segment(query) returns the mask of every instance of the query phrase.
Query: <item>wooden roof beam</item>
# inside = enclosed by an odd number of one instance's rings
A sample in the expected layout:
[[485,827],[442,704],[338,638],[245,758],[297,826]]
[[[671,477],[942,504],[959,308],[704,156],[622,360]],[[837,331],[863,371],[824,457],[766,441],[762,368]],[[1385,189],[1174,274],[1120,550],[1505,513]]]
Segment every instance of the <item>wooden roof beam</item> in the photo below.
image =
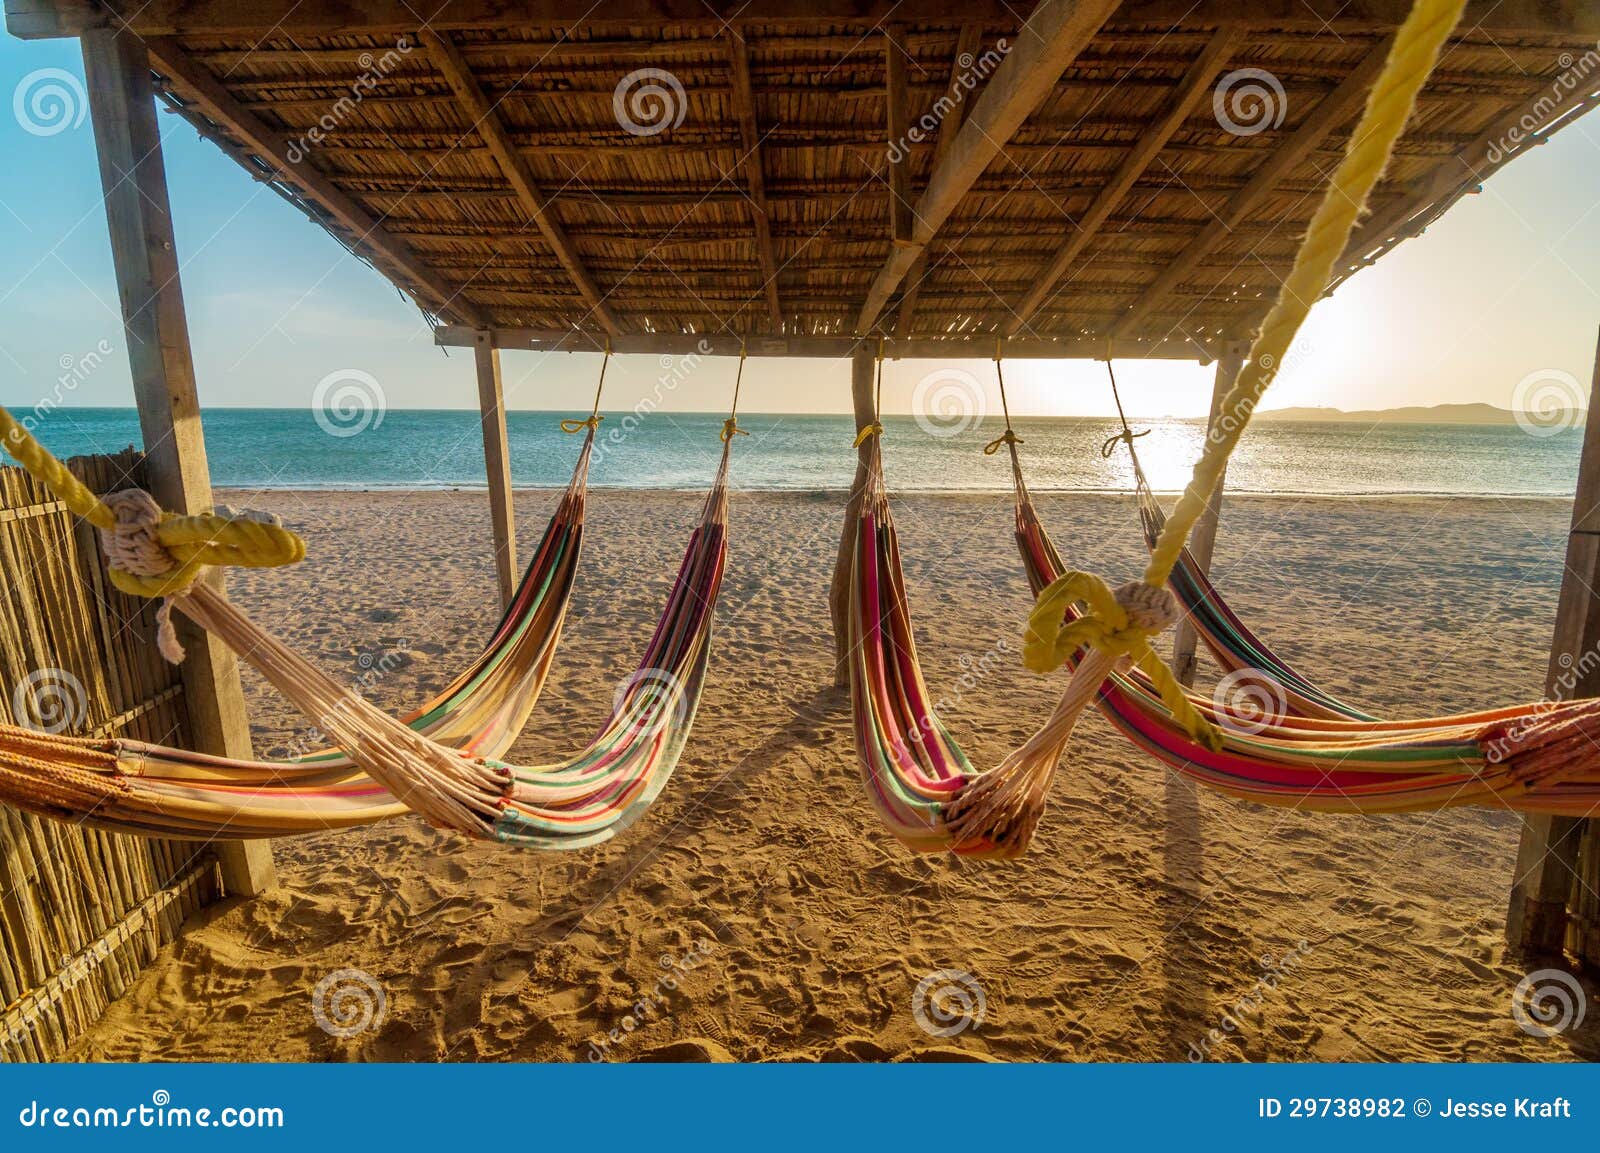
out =
[[770,212],[766,194],[759,129],[749,65],[748,49],[743,32],[736,27],[730,27],[728,35],[728,53],[732,84],[734,109],[738,121],[741,145],[741,166],[745,174],[756,248],[772,332],[776,334],[783,331],[783,314],[777,286],[779,268],[770,228]]
[[1039,0],[956,137],[947,156],[933,171],[928,185],[915,204],[911,244],[895,247],[870,289],[857,319],[856,332],[870,333],[889,300],[919,256],[968,191],[1026,119],[1053,90],[1061,75],[1119,6],[1119,0]]
[[417,36],[469,114],[472,126],[494,157],[521,204],[555,254],[595,318],[608,333],[618,336],[624,329],[605,303],[605,298],[583,264],[545,194],[540,189],[527,162],[514,143],[496,107],[490,103],[456,46],[444,35],[425,28]]
[[883,30],[885,61],[887,182],[889,193],[890,241],[897,246],[911,243],[912,223],[909,172],[909,131],[905,31],[899,24],[887,24]]
[[243,107],[202,67],[195,63],[173,39],[154,37],[145,41],[152,64],[205,116],[231,134],[273,170],[276,179],[297,189],[347,230],[350,245],[367,253],[382,272],[431,311],[474,325],[487,324],[487,318],[458,294],[455,288],[420,259],[406,243],[390,233],[354,199],[315,168],[309,156],[291,159],[297,145],[290,135],[271,128]]
[[1187,72],[1179,89],[1159,120],[1155,121],[1129,152],[1086,212],[1076,221],[1074,231],[1064,243],[1041,278],[1015,308],[1015,316],[1005,329],[1007,336],[1016,333],[1035,314],[1111,214],[1209,91],[1215,78],[1247,36],[1244,26],[1224,25],[1217,32]]
[[1160,273],[1123,317],[1109,331],[1113,338],[1127,337],[1158,302],[1185,279],[1212,250],[1228,238],[1271,193],[1285,175],[1304,160],[1333,132],[1354,116],[1384,66],[1393,36],[1383,38],[1334,91],[1324,98],[1294,132],[1260,166],[1249,182],[1232,196],[1221,213]]
[[[418,22],[418,8],[408,0],[367,0],[362,4],[266,0],[4,0],[8,31],[22,40],[77,35],[88,29],[128,26],[141,36],[181,35],[229,37],[412,33]],[[427,13],[435,30],[582,27],[624,29],[637,26],[705,29],[715,35],[726,23],[873,28],[889,18],[910,25],[950,22],[953,8],[946,0],[612,0],[598,6],[591,0],[444,0]],[[1259,27],[1318,32],[1393,31],[1410,12],[1410,0],[1126,0],[1117,14],[1119,23],[1170,28],[1181,24],[1208,27],[1244,19]],[[1591,0],[1469,0],[1461,26],[1499,36],[1550,36],[1592,40],[1600,37],[1600,7]],[[1008,0],[963,0],[955,18],[1007,26],[1017,21],[1017,7]]]
[[[966,104],[965,99],[958,97],[962,78],[975,64],[982,42],[982,25],[968,23],[961,26],[955,53],[952,59],[946,96],[954,102],[939,125],[933,156],[933,165],[936,169],[942,163],[959,131]],[[928,255],[925,248],[907,274],[907,285],[903,293],[896,322],[895,334],[897,339],[903,341],[910,337],[913,326],[922,283],[926,274]]]

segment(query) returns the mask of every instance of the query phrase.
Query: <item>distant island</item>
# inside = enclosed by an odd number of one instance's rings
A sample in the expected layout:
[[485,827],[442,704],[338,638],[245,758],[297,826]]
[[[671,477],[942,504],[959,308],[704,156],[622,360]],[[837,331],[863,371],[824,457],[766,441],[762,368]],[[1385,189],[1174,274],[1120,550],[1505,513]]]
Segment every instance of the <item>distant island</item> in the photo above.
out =
[[[1449,424],[1468,425],[1508,425],[1517,423],[1519,414],[1512,410],[1500,408],[1484,403],[1413,406],[1376,410],[1346,411],[1330,407],[1293,407],[1273,410],[1261,409],[1254,415],[1257,420],[1379,423]],[[1534,414],[1529,418],[1541,426],[1561,424],[1567,427],[1582,427],[1584,412],[1576,411],[1559,415],[1555,412]]]

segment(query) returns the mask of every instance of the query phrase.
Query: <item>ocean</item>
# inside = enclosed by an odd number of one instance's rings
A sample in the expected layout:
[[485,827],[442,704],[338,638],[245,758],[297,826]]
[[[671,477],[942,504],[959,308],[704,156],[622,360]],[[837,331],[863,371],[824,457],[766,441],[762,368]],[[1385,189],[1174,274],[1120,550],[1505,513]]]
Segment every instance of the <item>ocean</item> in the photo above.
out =
[[[1581,444],[1581,429],[1526,431],[1517,425],[1489,426],[1262,421],[1251,427],[1228,471],[1228,491],[1293,494],[1465,494],[1570,496],[1574,489]],[[213,482],[223,487],[329,489],[481,488],[486,483],[477,413],[467,411],[399,410],[338,415],[305,409],[218,409],[205,412],[204,423]],[[698,489],[710,480],[719,447],[720,414],[610,413],[602,426],[590,482],[596,486]],[[849,417],[749,414],[739,420],[750,433],[735,444],[734,477],[738,488],[761,490],[843,489],[851,482],[855,458]],[[1005,454],[985,456],[981,447],[1003,430],[998,420],[946,427],[910,415],[886,418],[885,467],[891,489],[906,491],[989,491],[1010,487]],[[1101,445],[1118,427],[1109,419],[1021,417],[1015,422],[1026,476],[1034,490],[1127,491],[1132,480],[1126,452],[1102,456]],[[562,486],[570,475],[578,438],[559,431],[559,418],[582,414],[518,411],[508,416],[514,485],[535,488]],[[62,408],[39,419],[36,435],[59,456],[117,451],[141,440],[133,409]],[[1160,492],[1181,490],[1204,437],[1203,421],[1157,419],[1132,422],[1150,433],[1136,442],[1147,474]]]

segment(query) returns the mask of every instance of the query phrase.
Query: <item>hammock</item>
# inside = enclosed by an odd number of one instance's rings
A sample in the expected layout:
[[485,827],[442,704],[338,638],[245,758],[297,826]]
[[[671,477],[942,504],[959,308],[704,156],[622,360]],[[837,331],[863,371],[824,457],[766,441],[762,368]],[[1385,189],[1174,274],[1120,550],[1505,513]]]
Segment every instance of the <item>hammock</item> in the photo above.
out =
[[134,742],[61,737],[0,725],[0,800],[46,816],[148,835],[205,838],[269,837],[370,823],[414,809],[440,827],[506,843],[547,848],[578,848],[605,840],[636,820],[668,781],[688,737],[708,666],[712,616],[726,556],[726,480],[735,420],[726,421],[718,470],[661,619],[638,669],[625,683],[600,734],[579,755],[553,765],[521,767],[497,760],[518,734],[550,669],[581,543],[585,482],[598,414],[563,424],[571,431],[588,430],[573,477],[511,606],[483,657],[441,695],[402,723],[382,713],[299,658],[203,584],[187,589],[175,605],[228,643],[335,740],[339,749],[277,763],[233,760]]
[[[1096,699],[1102,713],[1137,745],[1188,777],[1240,798],[1264,803],[1335,812],[1394,812],[1491,803],[1526,811],[1586,816],[1600,801],[1600,768],[1592,753],[1600,731],[1597,702],[1541,703],[1415,720],[1336,719],[1301,716],[1239,720],[1207,696],[1190,693],[1191,704],[1218,727],[1222,748],[1214,749],[1190,736],[1174,719],[1149,680],[1138,671],[1117,670],[1107,678]],[[1030,583],[1037,596],[1067,572],[1023,484],[1014,446],[1011,450],[1016,481],[1016,538]],[[1075,669],[1083,657],[1077,653],[1067,663]]]

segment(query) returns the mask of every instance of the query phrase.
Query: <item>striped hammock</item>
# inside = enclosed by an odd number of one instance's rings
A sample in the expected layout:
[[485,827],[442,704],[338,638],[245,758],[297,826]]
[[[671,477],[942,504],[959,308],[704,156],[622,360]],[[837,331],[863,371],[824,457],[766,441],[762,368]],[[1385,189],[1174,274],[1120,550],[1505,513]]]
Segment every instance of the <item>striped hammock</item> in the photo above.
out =
[[210,591],[197,586],[181,607],[257,666],[337,747],[280,761],[238,761],[134,741],[74,738],[0,725],[0,801],[49,817],[151,836],[251,838],[279,836],[366,824],[416,809],[435,824],[477,837],[543,848],[577,848],[604,840],[634,821],[665,785],[687,740],[709,659],[711,620],[725,560],[727,445],[668,602],[637,672],[627,680],[600,735],[575,757],[552,765],[521,767],[499,761],[521,731],[550,672],[579,557],[594,427],[590,424],[573,475],[519,588],[484,654],[442,693],[402,721],[390,718],[295,655]]
[[[1115,670],[1102,686],[1097,700],[1102,713],[1138,746],[1190,778],[1234,796],[1262,803],[1332,812],[1403,812],[1478,804],[1575,816],[1591,816],[1600,805],[1600,701],[1544,702],[1430,718],[1387,720],[1366,716],[1322,692],[1282,661],[1237,618],[1189,555],[1174,573],[1173,590],[1225,670],[1258,672],[1267,687],[1282,686],[1277,707],[1240,714],[1226,701],[1191,692],[1190,701],[1222,730],[1223,748],[1216,752],[1193,740],[1175,723],[1148,680],[1137,670]],[[1067,570],[1040,521],[1011,447],[1016,496],[1016,537],[1028,578],[1036,595]],[[1146,485],[1141,485],[1141,510],[1148,540],[1160,531],[1162,511]]]

